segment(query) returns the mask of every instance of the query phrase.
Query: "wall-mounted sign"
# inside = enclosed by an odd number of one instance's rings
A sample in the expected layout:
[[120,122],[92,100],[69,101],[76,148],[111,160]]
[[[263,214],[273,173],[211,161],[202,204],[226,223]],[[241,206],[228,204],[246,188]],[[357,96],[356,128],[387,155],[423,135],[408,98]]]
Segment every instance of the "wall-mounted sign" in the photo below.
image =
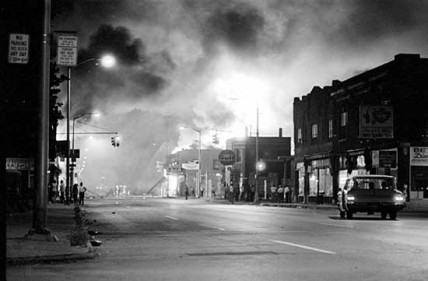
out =
[[428,166],[428,147],[410,147],[410,165],[415,166]]
[[360,138],[376,139],[389,139],[393,138],[393,106],[360,106],[359,119],[360,122],[359,135]]
[[73,32],[69,32],[65,33],[58,33],[57,38],[57,65],[70,66],[68,67],[75,66],[77,63],[78,42],[77,33]]
[[235,155],[233,151],[229,150],[224,150],[220,152],[219,156],[219,160],[221,164],[226,165],[231,165],[235,163]]
[[199,170],[199,162],[197,161],[192,161],[190,162],[182,163],[182,169],[189,170]]
[[34,171],[34,159],[30,158],[6,158],[6,170],[19,170]]
[[29,61],[29,35],[27,34],[10,34],[9,39],[9,57],[8,62],[12,64],[27,64]]

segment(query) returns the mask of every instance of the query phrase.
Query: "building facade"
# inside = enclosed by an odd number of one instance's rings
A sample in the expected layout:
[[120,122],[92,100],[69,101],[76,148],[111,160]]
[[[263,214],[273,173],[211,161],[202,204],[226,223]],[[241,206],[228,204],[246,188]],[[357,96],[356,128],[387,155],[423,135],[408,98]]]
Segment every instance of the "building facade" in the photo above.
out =
[[[219,159],[220,149],[214,148],[201,149],[200,154],[201,163],[199,176],[198,174],[198,164],[199,150],[195,148],[179,151],[167,157],[165,168],[165,176],[168,180],[165,189],[165,193],[172,197],[185,195],[184,186],[187,185],[191,195],[202,197],[210,197],[221,192],[222,188],[222,169],[224,169],[223,165],[220,164]],[[199,191],[198,188],[198,175],[199,179]]]
[[[282,137],[282,131],[280,128],[278,137],[258,137],[259,160],[265,163],[265,168],[259,172],[257,179],[259,188],[258,190],[260,198],[265,198],[269,196],[270,191],[269,187],[273,185],[278,186],[279,184],[288,185],[291,189],[294,184],[294,175],[291,170],[293,158],[291,156],[291,137]],[[248,187],[256,185],[256,142],[257,137],[249,136],[251,137],[229,139],[226,143],[226,149],[234,152],[236,161],[233,165],[233,169],[239,171],[239,185]]]
[[383,174],[396,176],[399,189],[406,192],[408,200],[428,199],[428,110],[428,89],[427,84],[428,60],[413,54],[398,54],[392,61],[343,81],[334,80],[332,85],[321,88],[315,86],[308,95],[294,99],[294,121],[296,184],[301,202],[334,202],[338,191],[350,175],[363,174]]

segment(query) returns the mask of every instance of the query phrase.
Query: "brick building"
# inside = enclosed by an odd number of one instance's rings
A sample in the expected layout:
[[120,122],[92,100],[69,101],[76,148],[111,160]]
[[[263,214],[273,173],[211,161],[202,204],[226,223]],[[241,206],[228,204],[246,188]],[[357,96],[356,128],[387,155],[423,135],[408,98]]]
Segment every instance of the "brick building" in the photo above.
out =
[[428,113],[426,109],[428,105],[428,60],[415,54],[398,54],[392,61],[343,81],[334,80],[331,86],[322,87],[314,87],[308,95],[294,99],[294,121],[296,184],[301,201],[317,202],[330,202],[334,200],[339,189],[349,175],[362,174],[385,174],[397,176],[398,188],[407,192],[408,200],[428,199]]

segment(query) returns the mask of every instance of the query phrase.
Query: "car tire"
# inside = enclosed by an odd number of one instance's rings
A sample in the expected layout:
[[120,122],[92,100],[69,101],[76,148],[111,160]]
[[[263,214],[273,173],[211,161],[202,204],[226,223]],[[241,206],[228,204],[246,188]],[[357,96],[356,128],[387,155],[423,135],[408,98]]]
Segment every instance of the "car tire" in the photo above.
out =
[[351,211],[347,211],[346,214],[347,219],[352,219],[353,217],[353,212]]
[[382,211],[381,213],[381,217],[382,219],[386,219],[387,217],[387,212]]
[[397,218],[397,211],[391,211],[389,215],[391,220],[396,220]]

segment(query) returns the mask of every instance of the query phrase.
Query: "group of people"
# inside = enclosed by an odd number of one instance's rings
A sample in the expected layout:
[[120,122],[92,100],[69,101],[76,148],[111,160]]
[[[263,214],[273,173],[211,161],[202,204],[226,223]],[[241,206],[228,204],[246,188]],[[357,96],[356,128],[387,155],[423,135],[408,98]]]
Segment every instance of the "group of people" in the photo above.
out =
[[286,203],[290,203],[291,201],[291,189],[287,186],[283,187],[282,185],[279,185],[277,188],[275,184],[273,184],[270,189],[270,196],[271,202],[278,203],[282,203],[282,202]]
[[56,180],[53,180],[48,187],[48,198],[50,203],[56,203],[58,199],[60,203],[68,204],[72,203],[77,204],[84,205],[85,193],[87,189],[83,184],[83,182],[73,184],[71,191],[68,185],[67,187],[62,179],[58,187]]

